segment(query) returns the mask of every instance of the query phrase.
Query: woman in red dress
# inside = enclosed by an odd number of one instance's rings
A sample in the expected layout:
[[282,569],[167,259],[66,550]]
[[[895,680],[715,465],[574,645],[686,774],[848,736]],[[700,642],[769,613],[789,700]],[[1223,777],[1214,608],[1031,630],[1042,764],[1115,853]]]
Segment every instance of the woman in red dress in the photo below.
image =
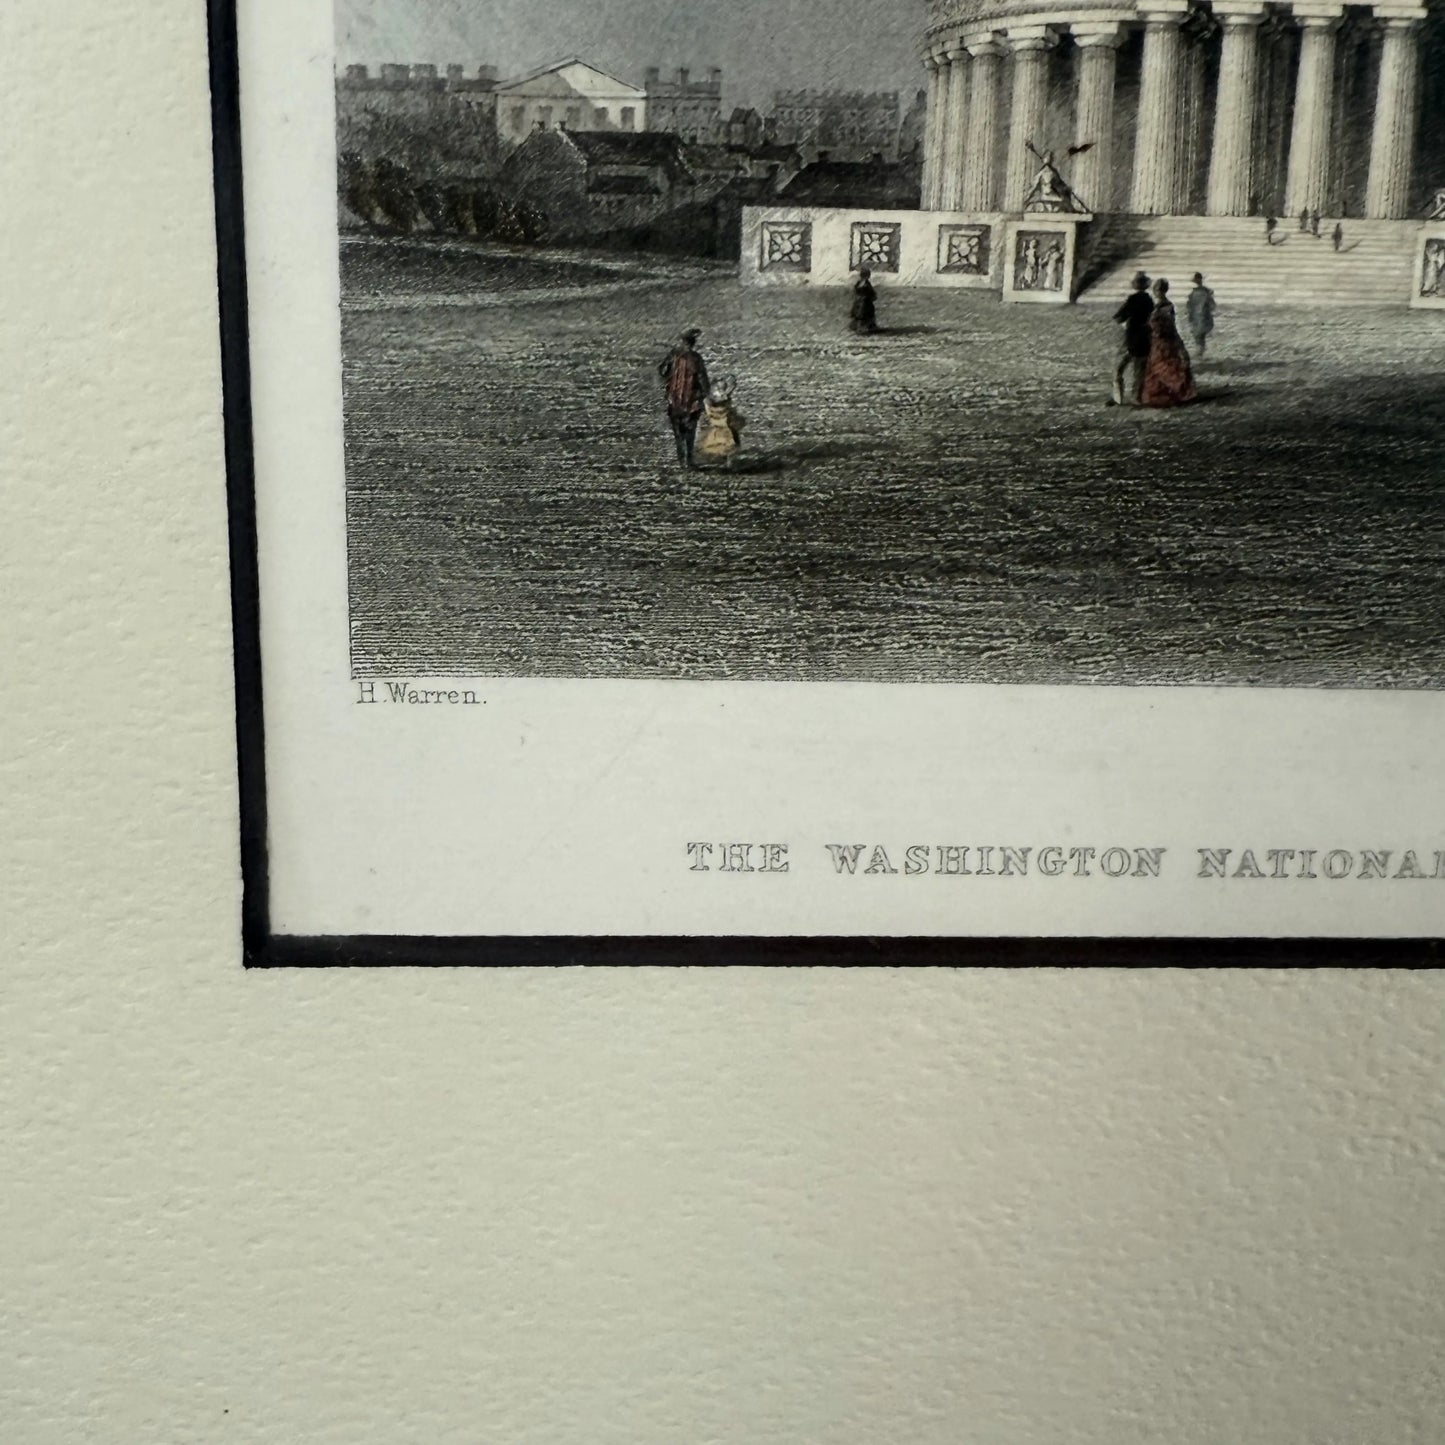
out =
[[1168,298],[1169,282],[1161,278],[1154,283],[1155,306],[1150,318],[1151,343],[1141,394],[1141,404],[1146,407],[1165,408],[1186,404],[1196,397],[1189,356],[1177,328],[1175,308]]

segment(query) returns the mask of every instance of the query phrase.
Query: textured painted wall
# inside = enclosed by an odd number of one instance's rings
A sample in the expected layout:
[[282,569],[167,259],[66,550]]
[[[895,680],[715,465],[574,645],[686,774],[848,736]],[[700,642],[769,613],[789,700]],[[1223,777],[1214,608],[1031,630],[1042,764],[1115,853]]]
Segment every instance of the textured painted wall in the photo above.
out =
[[9,1],[0,11],[4,289],[0,320],[0,540],[6,624],[0,1184],[0,1437],[9,1442],[274,1442],[343,1445],[490,1441],[544,1445],[954,1445],[961,1440],[1023,1445],[1432,1445],[1443,1437],[1442,981],[1433,975],[867,972],[242,974],[238,966],[228,634],[201,10],[189,0]]

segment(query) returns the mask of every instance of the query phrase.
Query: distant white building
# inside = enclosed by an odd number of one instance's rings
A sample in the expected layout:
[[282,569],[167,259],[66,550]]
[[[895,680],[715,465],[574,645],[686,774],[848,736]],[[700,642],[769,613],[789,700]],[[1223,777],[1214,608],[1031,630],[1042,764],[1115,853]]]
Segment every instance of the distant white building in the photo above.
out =
[[497,131],[504,141],[519,143],[538,130],[603,131],[640,132],[646,129],[646,92],[574,56],[537,69],[495,87]]

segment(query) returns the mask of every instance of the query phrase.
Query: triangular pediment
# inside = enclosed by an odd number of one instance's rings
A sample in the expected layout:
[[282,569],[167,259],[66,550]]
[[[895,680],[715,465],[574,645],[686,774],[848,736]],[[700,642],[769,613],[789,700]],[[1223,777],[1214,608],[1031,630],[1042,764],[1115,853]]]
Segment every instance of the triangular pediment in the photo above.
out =
[[571,94],[580,98],[623,97],[645,100],[645,91],[618,78],[579,58],[573,57],[544,66],[501,84],[496,88],[499,95],[523,97],[531,95],[552,96]]

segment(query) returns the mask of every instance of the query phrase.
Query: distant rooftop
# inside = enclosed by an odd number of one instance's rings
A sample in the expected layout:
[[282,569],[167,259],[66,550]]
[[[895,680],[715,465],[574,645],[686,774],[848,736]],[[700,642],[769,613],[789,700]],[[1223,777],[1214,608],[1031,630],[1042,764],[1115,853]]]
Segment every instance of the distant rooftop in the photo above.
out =
[[338,84],[360,88],[406,88],[439,89],[445,88],[490,89],[496,86],[498,71],[495,65],[482,65],[470,74],[462,64],[448,64],[443,72],[435,64],[385,63],[375,75],[366,64],[348,64],[338,78]]
[[587,191],[592,194],[615,195],[656,195],[660,193],[657,183],[646,175],[616,175],[614,176],[601,176],[590,179],[587,184]]
[[682,151],[682,140],[673,132],[635,132],[567,130],[567,137],[594,164],[633,164],[664,163],[680,159]]
[[498,89],[509,89],[572,66],[578,66],[626,90],[634,90],[642,93],[641,89],[632,82],[624,80],[589,61],[575,55],[562,58],[534,68],[520,75],[511,77],[499,83]]
[[870,160],[859,162],[821,159],[803,168],[780,192],[781,197],[794,204],[827,204],[838,203],[906,207],[919,204],[919,185],[910,168],[900,163],[890,163],[877,156]]

